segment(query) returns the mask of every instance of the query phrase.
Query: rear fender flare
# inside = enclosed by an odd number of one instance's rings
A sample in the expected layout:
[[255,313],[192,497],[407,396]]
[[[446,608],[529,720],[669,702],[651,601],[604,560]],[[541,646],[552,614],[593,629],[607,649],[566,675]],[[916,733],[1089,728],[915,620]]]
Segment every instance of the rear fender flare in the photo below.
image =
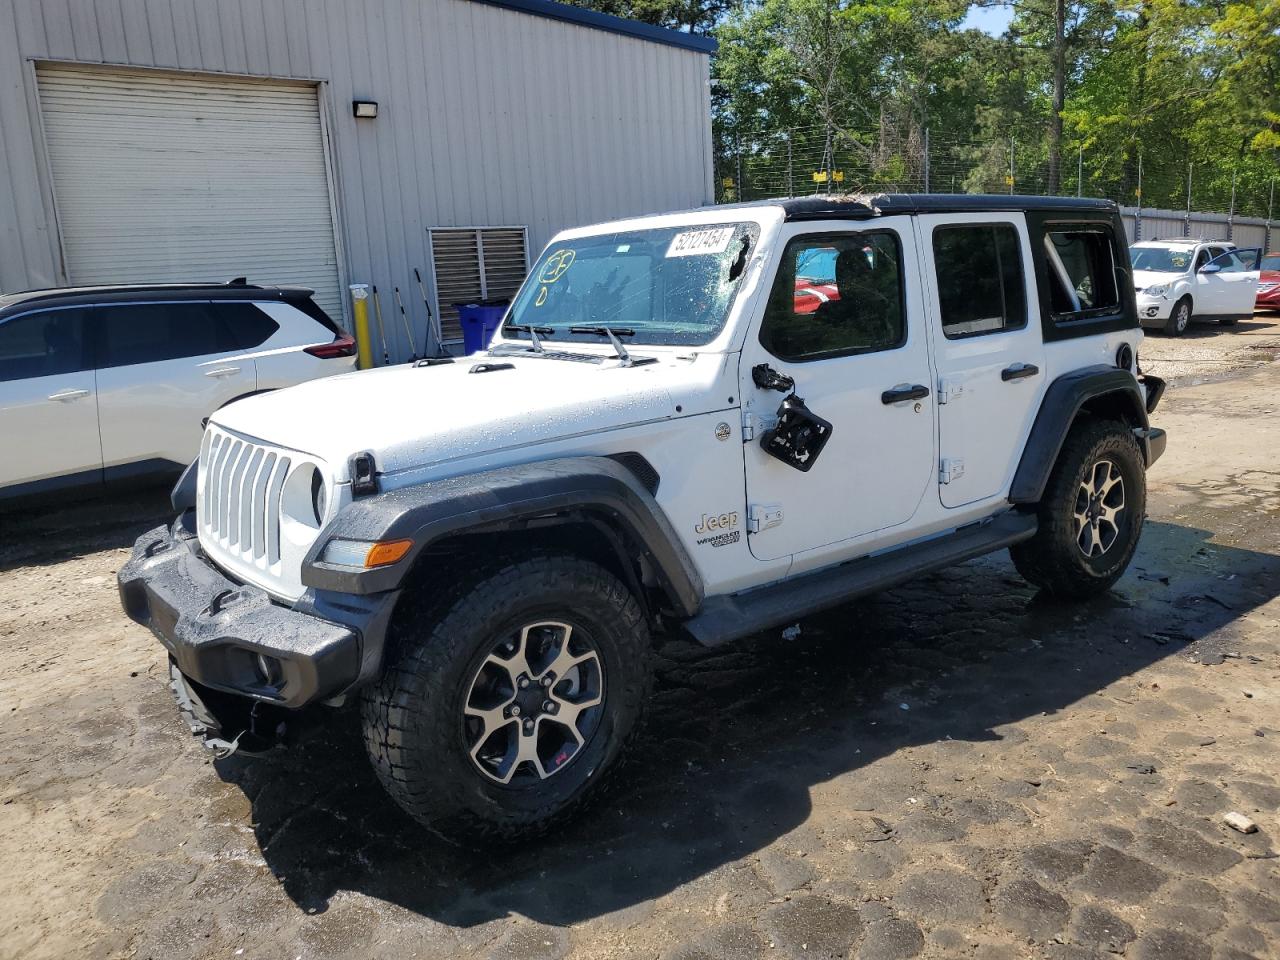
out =
[[1034,422],[1010,489],[1009,502],[1016,504],[1034,504],[1039,502],[1046,488],[1049,477],[1071,427],[1082,411],[1101,404],[1119,413],[1134,430],[1147,431],[1149,424],[1146,407],[1138,381],[1130,371],[1111,366],[1095,365],[1077,370],[1059,377],[1049,384]]

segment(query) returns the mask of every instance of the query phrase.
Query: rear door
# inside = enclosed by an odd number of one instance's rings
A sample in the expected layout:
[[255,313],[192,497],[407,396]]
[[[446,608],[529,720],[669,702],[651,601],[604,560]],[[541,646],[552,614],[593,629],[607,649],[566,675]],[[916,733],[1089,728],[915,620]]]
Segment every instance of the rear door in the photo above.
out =
[[[932,390],[918,262],[910,218],[877,219],[874,228],[850,231],[848,222],[796,224],[785,227],[779,242],[782,251],[761,323],[750,332],[740,360],[741,394],[756,417],[756,435],[745,447],[749,531],[754,517],[758,528],[748,536],[751,552],[757,559],[770,560],[834,545],[867,533],[904,524],[912,518],[932,482],[935,457]],[[808,411],[833,425],[825,446],[804,471],[771,455],[761,447],[760,419],[770,423],[785,394],[758,387],[754,375],[767,369],[791,378]]]
[[1259,248],[1229,251],[1209,263],[1218,268],[1216,272],[1208,275],[1217,290],[1217,304],[1214,312],[1220,316],[1235,317],[1250,316],[1253,312],[1259,279],[1258,264],[1262,253]]
[[934,339],[938,374],[939,428],[939,498],[946,508],[960,507],[1005,492],[1026,436],[1045,386],[1043,343],[1039,325],[1031,323],[1029,305],[1035,302],[1030,249],[1024,218],[1019,214],[939,214],[919,217],[930,285],[930,332]]
[[181,301],[164,303],[113,304],[93,308],[91,319],[98,345],[98,381],[103,461],[109,477],[149,468],[188,464],[197,455],[205,418],[227,402],[257,389],[254,360],[244,357],[231,328],[207,302]]
[[102,459],[98,428],[97,394],[94,373],[85,336],[82,310],[74,308],[38,311],[0,320],[0,436],[6,448],[0,459],[0,489],[75,475],[74,480],[101,480]]

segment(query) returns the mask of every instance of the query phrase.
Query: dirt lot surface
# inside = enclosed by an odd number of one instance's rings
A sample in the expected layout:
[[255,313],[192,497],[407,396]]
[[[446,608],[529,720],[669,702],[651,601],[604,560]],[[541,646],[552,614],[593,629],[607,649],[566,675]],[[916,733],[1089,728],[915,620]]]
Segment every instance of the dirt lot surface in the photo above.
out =
[[[157,642],[120,615],[113,578],[133,538],[167,513],[160,495],[5,517],[0,528],[0,955],[5,957],[484,958],[862,958],[938,957],[1187,960],[1280,957],[1280,465],[1280,365],[1201,364],[1215,380],[1173,387],[1156,419],[1170,431],[1169,452],[1150,475],[1149,520],[1135,563],[1111,596],[1070,607],[1035,596],[1002,556],[975,562],[805,622],[798,640],[770,635],[715,653],[668,640],[648,729],[609,800],[547,840],[471,856],[430,842],[378,789],[349,722],[271,761],[209,760],[177,720]],[[1153,360],[1214,340],[1219,359],[1255,355],[1245,326],[1176,342],[1152,337],[1142,355]],[[1234,810],[1258,824],[1247,836],[1222,822]]]
[[1280,314],[1259,312],[1250,320],[1226,327],[1217,324],[1194,322],[1180,338],[1165,337],[1161,332],[1148,330],[1146,339],[1140,350],[1140,361],[1144,370],[1179,384],[1187,385],[1214,379],[1243,370],[1262,368],[1280,356]]

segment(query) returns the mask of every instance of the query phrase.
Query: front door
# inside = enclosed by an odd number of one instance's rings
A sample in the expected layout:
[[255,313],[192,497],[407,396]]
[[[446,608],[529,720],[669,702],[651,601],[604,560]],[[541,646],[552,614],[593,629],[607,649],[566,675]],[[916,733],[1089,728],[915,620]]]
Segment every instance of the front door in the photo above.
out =
[[0,460],[0,488],[63,478],[100,481],[101,462],[95,377],[84,336],[82,311],[75,309],[54,309],[15,316],[0,323],[0,435],[7,448]]
[[224,318],[205,302],[188,302],[123,304],[93,308],[92,322],[99,340],[98,384],[103,458],[109,479],[132,465],[160,468],[162,464],[186,465],[197,456],[203,431],[203,420],[229,401],[256,390],[255,361],[238,356],[240,348]]
[[[1019,452],[1038,408],[1046,380],[1041,330],[1030,320],[1035,288],[1032,282],[1031,255],[1025,220],[1017,214],[947,214],[920,216],[921,244],[928,261],[931,325],[938,374],[939,430],[939,497],[945,508],[959,507],[1003,493],[1009,485]],[[1076,255],[1073,238],[1066,237],[1061,245],[1062,257],[1073,268]]]
[[1247,316],[1253,313],[1259,276],[1258,267],[1261,251],[1257,248],[1229,251],[1210,262],[1200,276],[1204,278],[1206,285],[1214,290],[1213,315],[1235,317]]
[[[935,465],[933,394],[916,249],[910,218],[887,218],[864,230],[851,230],[847,222],[797,224],[785,228],[779,243],[782,249],[762,321],[750,330],[741,358],[741,393],[756,434],[745,446],[749,542],[753,556],[765,561],[826,547],[869,533],[908,522],[932,483]],[[765,431],[788,392],[786,377],[806,409],[832,426],[820,453],[803,463],[785,462],[762,447]],[[774,435],[790,424],[802,431],[801,419],[789,414]],[[782,391],[757,385],[771,381]]]

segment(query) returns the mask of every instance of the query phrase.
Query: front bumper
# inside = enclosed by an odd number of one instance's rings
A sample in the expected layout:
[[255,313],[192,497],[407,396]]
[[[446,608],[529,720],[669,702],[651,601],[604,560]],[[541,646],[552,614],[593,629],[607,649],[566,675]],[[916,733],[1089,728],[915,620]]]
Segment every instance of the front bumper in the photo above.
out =
[[180,674],[206,688],[293,710],[345,691],[370,671],[370,652],[380,660],[383,636],[395,595],[390,593],[346,612],[348,623],[316,615],[317,608],[335,612],[339,608],[308,593],[293,608],[277,603],[260,589],[231,581],[201,555],[197,538],[179,520],[171,527],[159,527],[138,538],[130,558],[117,575],[123,610],[135,621],[150,628],[168,652]]
[[1168,320],[1175,302],[1166,298],[1146,298],[1139,296],[1137,300],[1137,312],[1142,326],[1162,326],[1164,322]]

